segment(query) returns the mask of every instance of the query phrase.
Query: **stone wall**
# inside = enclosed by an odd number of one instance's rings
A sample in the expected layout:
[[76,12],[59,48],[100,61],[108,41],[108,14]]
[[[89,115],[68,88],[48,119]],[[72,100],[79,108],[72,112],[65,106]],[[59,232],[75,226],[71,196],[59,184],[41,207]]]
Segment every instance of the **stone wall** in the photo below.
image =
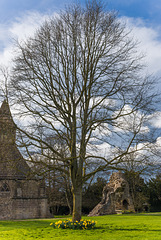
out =
[[32,171],[25,160],[22,156],[17,147],[16,142],[16,126],[13,120],[8,103],[5,99],[0,108],[0,219],[3,220],[16,219],[39,218],[45,218],[50,216],[45,191],[45,187],[43,182],[39,179],[32,175]]
[[0,180],[0,219],[4,220],[7,219],[18,219],[39,218],[46,218],[50,216],[47,201],[47,199],[45,195],[45,189],[41,181],[31,180],[15,180],[11,179],[13,180]]

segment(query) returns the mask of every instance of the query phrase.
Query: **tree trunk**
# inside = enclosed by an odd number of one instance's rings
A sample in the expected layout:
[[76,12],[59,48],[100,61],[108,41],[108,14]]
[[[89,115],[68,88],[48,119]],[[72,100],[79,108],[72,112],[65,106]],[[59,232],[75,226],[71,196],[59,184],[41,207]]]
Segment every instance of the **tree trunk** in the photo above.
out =
[[76,221],[80,221],[81,220],[82,206],[82,188],[78,188],[78,189],[72,191],[73,193],[73,208],[72,221],[74,222]]
[[67,191],[66,189],[65,194],[65,195],[68,207],[69,207],[69,215],[73,214],[72,213],[72,207],[70,203],[70,202]]

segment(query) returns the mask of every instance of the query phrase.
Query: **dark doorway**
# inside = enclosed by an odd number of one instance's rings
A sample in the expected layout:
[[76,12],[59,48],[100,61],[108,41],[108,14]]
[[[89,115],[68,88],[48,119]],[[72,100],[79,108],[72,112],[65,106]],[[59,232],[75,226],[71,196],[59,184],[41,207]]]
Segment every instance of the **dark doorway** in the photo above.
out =
[[124,200],[123,201],[123,208],[124,210],[128,210],[128,205],[129,205],[126,199]]

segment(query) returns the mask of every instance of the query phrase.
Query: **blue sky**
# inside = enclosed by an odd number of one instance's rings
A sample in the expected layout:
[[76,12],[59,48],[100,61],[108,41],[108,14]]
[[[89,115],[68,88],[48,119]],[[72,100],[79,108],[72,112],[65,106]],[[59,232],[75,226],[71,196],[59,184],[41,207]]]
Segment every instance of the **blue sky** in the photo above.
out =
[[[21,39],[26,38],[34,33],[35,29],[39,27],[43,21],[47,18],[47,16],[59,11],[69,4],[77,2],[81,4],[85,4],[86,0],[0,0],[0,63],[6,64],[10,64],[10,61],[13,55],[13,39]],[[134,37],[140,41],[139,51],[143,52],[146,56],[145,61],[147,65],[148,72],[153,73],[161,78],[161,0],[107,0],[109,1],[103,0],[109,10],[116,10],[121,20],[126,22],[128,28],[132,29],[132,33]]]
[[[85,0],[75,0],[77,1],[71,0],[26,0],[0,0],[0,23],[4,23],[10,21],[11,21],[18,16],[20,16],[23,14],[27,11],[38,11],[44,13],[50,13],[53,11],[58,11],[58,10],[63,8],[64,6],[74,2],[79,2],[83,4],[85,3]],[[118,11],[120,15],[124,15],[130,17],[138,17],[143,19],[154,24],[160,24],[161,20],[161,0],[111,0],[107,1],[104,1],[110,9],[114,9]]]
[[147,22],[149,24],[160,24],[161,22],[161,0],[112,0],[110,1],[109,2],[109,7],[118,10],[120,15],[124,15],[130,17],[140,18]]
[[[23,14],[28,11],[38,11],[42,13],[50,13],[53,11],[58,11],[58,10],[63,8],[64,6],[74,2],[79,2],[83,4],[85,3],[85,0],[75,0],[77,1],[71,0],[0,0],[0,23],[5,23],[11,21],[13,21],[17,16],[21,16]],[[104,1],[110,9],[114,9],[118,11],[120,15],[131,17],[137,17],[141,18],[150,23],[155,24],[160,24],[161,20],[161,0],[110,0],[108,1]]]
[[[38,28],[48,15],[52,15],[53,13],[58,12],[62,9],[67,5],[72,3],[76,3],[85,4],[86,0],[0,0],[0,64],[9,64],[9,62],[12,57],[13,39],[21,39],[26,38],[34,33],[35,29]],[[161,77],[161,8],[161,0],[103,0],[109,10],[116,10],[120,19],[126,22],[128,27],[132,30],[133,37],[139,40],[140,44],[139,52],[140,51],[146,55],[145,60],[149,72]]]
[[[19,32],[17,35],[22,35],[24,31],[24,36],[28,35],[26,32],[28,27],[28,32],[32,32],[33,30],[39,26],[45,15],[50,15],[54,12],[58,12],[62,9],[67,5],[76,2],[78,2],[84,5],[86,0],[0,0],[0,51],[6,49],[11,41],[11,39],[15,37],[15,33],[18,29],[15,29],[15,25],[19,26]],[[126,20],[130,21],[130,27],[135,29],[134,35],[138,36],[139,39],[142,43],[142,45],[148,45],[144,43],[146,37],[153,42],[153,46],[158,44],[160,48],[161,38],[161,0],[104,0],[104,2],[107,6],[107,8],[117,10],[119,17],[126,17]],[[14,29],[14,35],[13,32],[13,27]],[[145,33],[145,36],[142,35]]]
[[[69,4],[76,2],[81,4],[85,4],[86,0],[0,0],[0,63],[7,63],[11,57],[12,44],[12,40],[16,38],[25,38],[33,33],[47,16],[59,11]],[[134,37],[140,41],[140,51],[144,52],[146,56],[146,62],[148,66],[149,71],[161,76],[161,68],[160,64],[161,60],[161,0],[104,0],[104,2],[110,10],[114,10],[118,11],[118,16],[124,20],[127,24],[130,29],[133,29],[133,33]]]

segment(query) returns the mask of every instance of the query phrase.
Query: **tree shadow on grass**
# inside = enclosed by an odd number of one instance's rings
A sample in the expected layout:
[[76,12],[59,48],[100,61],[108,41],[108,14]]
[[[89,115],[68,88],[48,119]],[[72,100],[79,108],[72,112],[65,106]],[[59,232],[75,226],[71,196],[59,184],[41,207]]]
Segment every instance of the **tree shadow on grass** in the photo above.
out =
[[124,227],[126,228],[114,226],[110,225],[112,226],[100,227],[95,227],[95,229],[99,230],[103,230],[100,232],[104,231],[102,232],[109,231],[139,231],[137,232],[141,231],[145,231],[148,232],[146,231],[153,232],[161,232],[161,229],[150,229],[145,226],[141,228],[141,227],[132,228],[128,228]]

